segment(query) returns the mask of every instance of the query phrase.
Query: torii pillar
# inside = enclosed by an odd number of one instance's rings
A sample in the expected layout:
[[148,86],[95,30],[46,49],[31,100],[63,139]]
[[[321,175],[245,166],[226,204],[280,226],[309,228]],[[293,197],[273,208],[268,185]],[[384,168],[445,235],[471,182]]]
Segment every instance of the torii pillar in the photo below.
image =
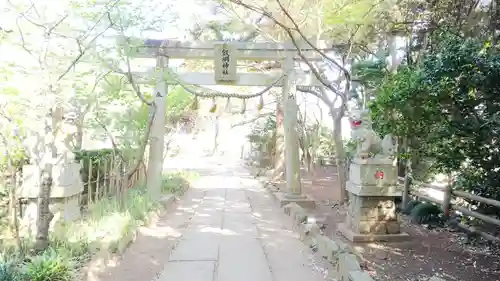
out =
[[286,193],[276,193],[276,196],[280,202],[281,206],[294,202],[305,208],[315,208],[315,201],[306,196],[302,191],[301,173],[299,150],[299,138],[297,128],[297,116],[298,108],[296,100],[296,80],[294,60],[294,53],[289,53],[285,58],[283,62],[283,78],[282,97],[284,112],[284,129],[285,151],[285,167],[286,189]]
[[[276,194],[282,205],[294,202],[300,205],[309,207],[314,205],[314,201],[307,198],[302,192],[301,184],[299,150],[297,126],[297,106],[295,93],[297,85],[304,86],[317,86],[321,84],[317,79],[296,72],[294,65],[294,59],[307,59],[313,61],[318,61],[324,59],[315,49],[305,42],[301,42],[297,45],[275,43],[219,42],[189,43],[172,40],[143,40],[135,38],[119,37],[118,43],[122,44],[130,39],[139,41],[143,44],[135,47],[134,57],[141,58],[157,58],[161,56],[167,56],[172,59],[178,58],[187,59],[215,59],[215,75],[208,73],[179,73],[179,79],[187,84],[208,85],[215,85],[224,84],[236,86],[267,86],[270,80],[274,79],[272,74],[254,73],[236,73],[236,60],[264,61],[269,60],[283,60],[284,79],[281,84],[283,92],[285,139],[285,167],[287,192]],[[159,76],[158,68],[166,68],[166,64],[158,60],[156,76],[156,92],[155,101],[160,105],[153,121],[150,143],[150,159],[148,169],[148,187],[157,192],[161,183],[161,170],[163,145],[163,129],[159,126],[164,123],[164,104],[168,84],[177,84],[178,82],[174,80],[165,81],[165,75]],[[324,53],[333,50],[327,42],[318,42],[318,46]],[[133,73],[133,76],[138,78],[145,77],[145,83],[150,83],[150,73]],[[301,56],[296,55],[298,47],[303,52]]]

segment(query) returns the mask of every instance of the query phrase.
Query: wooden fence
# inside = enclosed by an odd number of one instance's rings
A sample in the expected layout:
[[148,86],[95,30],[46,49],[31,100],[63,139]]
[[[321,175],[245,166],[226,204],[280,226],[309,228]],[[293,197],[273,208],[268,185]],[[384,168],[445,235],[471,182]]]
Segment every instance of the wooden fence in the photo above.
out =
[[[81,207],[85,208],[89,204],[94,203],[102,198],[116,195],[118,191],[133,187],[141,183],[145,182],[147,165],[147,162],[142,163],[136,171],[128,178],[127,174],[132,167],[136,165],[135,160],[125,158],[114,152],[110,152],[104,157],[95,158],[89,157],[82,157],[80,160],[81,166],[80,175],[83,182],[84,188],[83,192],[79,194]],[[26,200],[22,198],[15,198],[10,191],[15,190],[22,184],[21,179],[22,170],[18,167],[12,167],[0,173],[0,223],[9,216],[13,209],[12,198],[19,204],[16,212],[20,215],[23,213],[22,208]]]
[[[486,223],[500,227],[500,220],[480,213],[460,205],[459,202],[464,202],[465,199],[478,202],[499,208],[500,208],[500,201],[495,200],[479,196],[466,192],[453,189],[451,184],[441,185],[418,182],[411,183],[411,182],[403,178],[399,178],[400,182],[404,184],[403,198],[408,198],[410,195],[426,201],[431,202],[440,206],[446,219],[449,219],[452,211],[459,212],[466,216],[473,217]],[[500,242],[500,238],[470,226],[465,225],[461,223],[457,223],[458,227],[469,232],[474,232],[486,239],[491,241]],[[424,188],[430,190],[439,191],[443,193],[443,199],[433,197],[423,191]],[[408,199],[403,199],[403,204],[407,203]]]
[[136,160],[124,158],[116,153],[112,152],[104,157],[95,158],[89,157],[83,157],[80,161],[82,168],[81,174],[84,187],[84,191],[82,192],[80,202],[84,205],[91,204],[101,199],[101,198],[115,195],[119,190],[123,190],[132,187],[145,180],[146,172],[146,163],[141,163],[137,170],[132,174],[130,180],[127,175],[127,174],[132,167],[136,164]]

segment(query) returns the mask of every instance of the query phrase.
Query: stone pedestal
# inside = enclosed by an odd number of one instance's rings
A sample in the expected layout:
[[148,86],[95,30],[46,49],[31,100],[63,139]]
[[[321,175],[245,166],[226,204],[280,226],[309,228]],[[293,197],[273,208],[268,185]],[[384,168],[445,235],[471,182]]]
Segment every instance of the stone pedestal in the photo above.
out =
[[[76,220],[81,217],[79,201],[79,197],[84,188],[80,173],[81,164],[74,162],[65,162],[54,165],[53,170],[53,185],[51,189],[50,204],[50,211],[55,215],[51,223],[51,229],[60,222],[67,222]],[[23,213],[22,224],[31,233],[36,232],[37,208],[37,199],[40,183],[40,171],[36,165],[25,165],[23,168],[23,180],[21,188],[18,191],[18,198],[26,199],[26,204],[22,211]]]
[[406,239],[409,235],[401,232],[395,205],[394,201],[395,197],[402,196],[402,188],[398,185],[397,174],[397,168],[391,159],[356,159],[350,166],[349,180],[346,185],[349,198],[349,205],[345,223],[339,226],[339,230],[350,240],[356,242],[381,241],[392,241]]
[[311,198],[305,195],[298,195],[296,196],[281,192],[275,192],[274,194],[275,198],[279,201],[280,205],[280,207],[282,207],[291,203],[295,203],[300,206],[307,209],[314,209],[316,206],[315,201]]

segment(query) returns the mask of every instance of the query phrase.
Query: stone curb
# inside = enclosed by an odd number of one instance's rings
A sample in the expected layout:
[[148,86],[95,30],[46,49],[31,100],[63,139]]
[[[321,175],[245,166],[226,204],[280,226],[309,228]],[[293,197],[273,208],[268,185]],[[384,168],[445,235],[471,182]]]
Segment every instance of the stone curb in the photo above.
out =
[[[305,209],[295,203],[290,203],[282,207],[285,214],[290,216],[293,220],[295,226],[300,235],[300,239],[314,251],[312,252],[317,252],[325,259],[335,266],[336,273],[340,281],[374,281],[370,274],[363,270],[359,261],[362,257],[360,253],[356,253],[349,245],[339,240],[334,240],[323,235],[322,231],[316,222],[308,222],[309,215]],[[277,199],[275,194],[279,192],[269,179],[271,174],[270,171],[264,172],[264,170],[257,169],[253,171],[256,178],[267,191],[272,195],[274,199]],[[427,281],[447,281],[439,277],[435,276],[427,279]]]
[[[139,229],[136,230],[125,236],[116,242],[116,246],[112,248],[108,246],[104,246],[99,251],[95,253],[87,264],[79,270],[78,275],[82,277],[75,280],[88,281],[99,281],[99,273],[103,272],[108,267],[112,266],[117,263],[120,257],[127,249],[129,245],[135,241]],[[178,194],[171,194],[165,195],[159,200],[160,206],[159,208],[149,212],[141,226],[151,226],[157,223],[161,215],[163,215],[169,207],[173,205],[189,188],[185,188]]]
[[336,273],[340,281],[373,281],[370,275],[362,269],[357,256],[349,248],[349,246],[341,241],[335,241],[322,234],[320,227],[314,222],[309,224],[307,221],[308,216],[307,211],[295,203],[291,203],[283,207],[284,212],[292,218],[294,222],[294,226],[296,226],[300,235],[301,240],[315,252],[319,253],[323,258],[335,266]]
[[[334,266],[337,276],[339,281],[373,281],[373,278],[367,272],[363,270],[358,260],[358,254],[351,250],[349,245],[339,240],[336,241],[322,234],[322,230],[316,222],[308,222],[308,211],[295,203],[290,203],[282,207],[284,212],[293,219],[294,226],[300,235],[300,239],[314,252],[320,253],[321,257]],[[271,182],[263,176],[259,180],[264,188],[276,199],[275,193],[277,192]]]

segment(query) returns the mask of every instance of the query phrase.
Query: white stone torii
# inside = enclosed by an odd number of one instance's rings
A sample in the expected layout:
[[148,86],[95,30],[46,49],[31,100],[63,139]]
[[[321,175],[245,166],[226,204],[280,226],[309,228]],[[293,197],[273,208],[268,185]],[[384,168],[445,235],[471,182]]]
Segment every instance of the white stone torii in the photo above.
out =
[[[155,100],[157,111],[153,120],[151,129],[149,163],[147,179],[150,190],[159,191],[161,187],[161,176],[163,164],[165,109],[168,84],[175,84],[179,82],[166,80],[163,74],[168,66],[168,59],[214,59],[215,73],[180,73],[177,78],[185,84],[208,85],[257,86],[268,86],[275,82],[281,75],[257,73],[236,73],[236,60],[251,60],[255,61],[276,60],[282,61],[282,80],[275,85],[283,88],[285,140],[286,182],[287,191],[283,199],[282,203],[293,201],[307,201],[301,190],[299,150],[297,124],[296,86],[321,86],[320,82],[312,76],[299,73],[295,70],[294,61],[303,59],[298,54],[298,47],[302,52],[302,56],[311,61],[317,61],[322,59],[321,55],[305,42],[296,47],[292,44],[270,43],[220,42],[189,43],[172,40],[144,40],[127,37],[119,37],[117,41],[120,46],[136,49],[132,52],[136,58],[157,58],[156,74]],[[139,83],[151,83],[153,72],[133,72]],[[325,42],[320,42],[317,47],[326,53],[333,48],[325,48]]]

